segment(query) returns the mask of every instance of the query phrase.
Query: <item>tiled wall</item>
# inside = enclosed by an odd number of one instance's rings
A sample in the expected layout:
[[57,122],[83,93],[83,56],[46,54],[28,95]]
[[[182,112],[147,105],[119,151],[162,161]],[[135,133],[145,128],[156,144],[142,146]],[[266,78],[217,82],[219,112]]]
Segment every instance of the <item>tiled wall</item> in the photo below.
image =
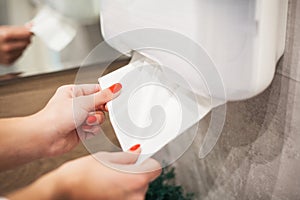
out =
[[[289,199],[300,199],[300,2],[297,0],[290,0],[289,7],[287,42],[285,55],[278,65],[276,75],[272,84],[264,93],[248,101],[228,103],[226,120],[223,132],[212,152],[205,159],[198,159],[199,147],[204,134],[201,130],[192,146],[176,163],[178,183],[183,184],[187,190],[195,192],[197,199],[212,199],[216,200],[223,199],[272,199],[276,200]],[[210,115],[200,123],[200,128],[206,127],[210,120]]]

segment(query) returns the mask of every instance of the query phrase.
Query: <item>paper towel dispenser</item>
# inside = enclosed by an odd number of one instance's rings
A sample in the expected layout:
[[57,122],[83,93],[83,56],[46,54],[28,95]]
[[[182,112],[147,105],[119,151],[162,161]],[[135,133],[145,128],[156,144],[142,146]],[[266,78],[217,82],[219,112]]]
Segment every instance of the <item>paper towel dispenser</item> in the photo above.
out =
[[83,24],[91,24],[98,23],[99,19],[99,1],[97,0],[87,0],[89,1],[83,0],[75,0],[77,1],[71,0],[45,0],[45,3],[49,5],[54,9],[65,16],[73,19]]
[[[232,101],[250,98],[260,93],[268,87],[274,77],[276,64],[284,52],[288,4],[288,0],[219,0],[166,0],[162,1],[158,0],[101,0],[100,5],[101,23],[103,36],[107,40],[125,32],[139,29],[152,28],[170,30],[182,34],[191,39],[204,48],[217,67],[224,84],[227,100]],[[178,61],[171,56],[149,49],[145,50],[141,49],[140,53],[161,63],[167,66],[174,66],[178,65]],[[119,49],[126,45],[130,46],[130,41],[125,40],[118,43],[111,44],[115,49]],[[200,79],[193,87],[198,88],[204,87]],[[182,64],[178,69],[178,73],[184,72],[185,68]]]

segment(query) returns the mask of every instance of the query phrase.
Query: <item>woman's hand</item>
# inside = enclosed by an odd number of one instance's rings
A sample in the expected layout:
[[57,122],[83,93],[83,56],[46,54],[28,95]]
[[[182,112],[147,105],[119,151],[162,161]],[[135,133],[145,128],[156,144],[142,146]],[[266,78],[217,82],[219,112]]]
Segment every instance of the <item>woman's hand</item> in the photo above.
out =
[[119,83],[102,91],[97,83],[91,85],[70,85],[60,87],[44,109],[33,115],[24,117],[4,119],[0,119],[0,171],[8,169],[41,158],[58,155],[68,152],[78,144],[79,140],[76,130],[88,132],[95,134],[99,128],[99,124],[103,122],[104,118],[103,110],[105,110],[105,104],[117,96],[122,87]]
[[23,53],[23,52],[27,47],[30,44],[31,40],[32,33],[30,31],[30,27],[22,26],[16,27],[18,26],[0,26],[0,63],[2,64],[9,65],[15,62]]
[[[95,154],[94,157],[90,156],[85,157],[66,163],[55,171],[50,173],[28,187],[9,196],[9,199],[13,200],[24,199],[29,199],[33,200],[38,199],[54,199],[85,199],[90,200],[88,199],[133,200],[144,199],[149,183],[159,176],[161,172],[161,167],[159,163],[153,159],[149,159],[140,165],[134,165],[140,153],[140,149],[129,152],[112,153],[102,152]],[[98,162],[95,158],[99,160]]]
[[38,118],[45,130],[44,140],[48,143],[44,145],[47,147],[46,156],[55,156],[67,152],[77,145],[79,141],[79,138],[76,130],[82,131],[88,133],[97,134],[100,128],[100,124],[104,121],[105,117],[104,112],[106,103],[110,101],[118,95],[122,87],[121,84],[116,84],[105,90],[101,90],[98,84],[92,85],[69,85],[60,87],[44,109],[36,114]]

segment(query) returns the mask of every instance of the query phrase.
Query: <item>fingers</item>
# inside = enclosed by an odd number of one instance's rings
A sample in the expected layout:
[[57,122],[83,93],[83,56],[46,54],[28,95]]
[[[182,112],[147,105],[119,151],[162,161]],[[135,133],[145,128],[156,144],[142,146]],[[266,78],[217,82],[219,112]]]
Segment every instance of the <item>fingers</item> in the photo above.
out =
[[141,164],[134,167],[138,168],[137,169],[137,172],[148,172],[157,171],[158,174],[160,174],[161,168],[161,166],[159,162],[151,158],[149,159],[148,159]]
[[87,119],[86,122],[86,124],[91,126],[94,125],[98,125],[103,123],[105,119],[105,115],[103,111],[98,111],[94,112],[90,113],[90,114]]
[[108,112],[107,104],[104,104],[99,106],[99,110],[103,111]]
[[0,62],[4,64],[9,65],[16,61],[22,54],[26,47],[30,44],[31,34],[28,28],[24,27],[12,27],[2,26],[4,27],[0,27]]
[[82,128],[83,131],[87,133],[90,133],[94,136],[98,134],[101,129],[101,127],[99,126],[93,126],[83,125]]
[[[82,129],[77,129],[77,133],[79,138],[83,141],[88,140],[94,137],[99,133],[101,133],[101,128],[98,126],[97,128],[91,127],[90,126],[84,127],[87,125],[84,125],[80,128]],[[99,129],[97,130],[90,130],[92,129]]]
[[122,85],[119,83],[117,83],[106,89],[101,91],[101,92],[95,94],[94,97],[96,105],[97,108],[99,106],[105,104],[113,99],[118,96],[121,89],[122,89]]
[[99,84],[87,84],[77,85],[73,85],[69,84],[71,85],[66,85],[60,86],[57,90],[58,93],[61,93],[66,95],[70,97],[77,97],[94,94],[95,93],[100,91],[100,87]]
[[105,104],[115,98],[119,95],[121,88],[122,90],[122,85],[118,83],[110,87],[97,93],[85,96],[77,97],[79,98],[78,100],[83,108],[90,111],[95,110],[97,109],[95,108],[100,108],[101,106],[101,105]]
[[148,159],[141,164],[139,165],[134,165],[138,159],[140,155],[141,151],[140,145],[138,144],[130,148],[127,152],[107,153],[101,153],[98,157],[103,161],[114,168],[125,172],[145,174],[146,178],[152,181],[153,180],[160,175],[161,171],[161,167],[160,163],[153,159]]
[[106,103],[104,106],[104,109],[103,110],[107,112],[108,112],[108,107]]
[[95,93],[100,91],[101,89],[99,84],[85,84],[81,85],[75,85],[74,88],[74,96],[79,97],[77,96],[82,96],[91,95]]
[[22,56],[23,52],[24,51],[17,51],[19,52],[14,52],[7,55],[7,54],[1,56],[0,54],[0,63],[7,65],[9,65],[15,62],[18,58]]
[[[123,152],[109,153],[101,155],[101,159],[110,163],[118,165],[130,165],[135,164],[141,152],[141,149],[139,145],[138,148],[134,149],[135,150],[130,150],[126,152]],[[137,146],[136,144],[135,146]]]
[[139,170],[141,170],[142,174],[143,172],[147,172],[144,174],[146,175],[148,180],[151,182],[157,178],[161,173],[162,171],[161,166],[159,162],[151,158],[144,162],[139,166],[134,166],[137,168],[137,172]]
[[[109,165],[115,169],[124,172],[129,173],[133,173],[144,177],[148,182],[152,182],[154,180],[160,175],[162,170],[159,162],[151,158],[149,159],[148,159],[141,164],[139,165],[135,165],[132,163],[119,164],[111,163],[107,165]],[[138,154],[132,154],[131,156],[131,161],[134,162],[132,161],[136,162],[135,157],[136,159],[138,158],[134,156],[140,155]],[[129,161],[130,157],[130,156],[127,155],[127,158]]]
[[93,133],[91,134],[95,135],[100,132],[100,127],[99,125],[103,123],[105,120],[105,115],[103,111],[99,111],[95,112],[92,112],[87,118],[85,123],[87,124],[85,125],[83,125],[82,128],[83,131],[89,133]]
[[153,159],[148,159],[141,164],[139,165],[135,165],[136,162],[141,152],[141,149],[139,145],[135,145],[128,152],[123,152],[113,153],[101,152],[97,155],[95,156],[104,162],[107,167],[110,167],[121,172],[130,173],[134,173],[132,174],[128,174],[125,176],[130,176],[135,175],[135,181],[137,177],[141,177],[142,182],[140,182],[140,185],[148,185],[149,182],[151,182],[157,178],[161,173],[161,167],[160,163]]
[[161,173],[161,166],[159,162],[151,158],[149,158],[141,164],[139,165],[114,165],[114,168],[124,172],[130,173],[139,174],[143,176],[150,182],[156,179]]
[[29,39],[28,41],[16,41],[7,43],[2,45],[1,47],[1,51],[7,54],[12,53],[18,51],[23,51],[30,43]]
[[29,40],[32,35],[29,28],[25,26],[21,26],[19,27],[13,26],[15,27],[5,27],[0,30],[0,37],[6,42],[18,40]]

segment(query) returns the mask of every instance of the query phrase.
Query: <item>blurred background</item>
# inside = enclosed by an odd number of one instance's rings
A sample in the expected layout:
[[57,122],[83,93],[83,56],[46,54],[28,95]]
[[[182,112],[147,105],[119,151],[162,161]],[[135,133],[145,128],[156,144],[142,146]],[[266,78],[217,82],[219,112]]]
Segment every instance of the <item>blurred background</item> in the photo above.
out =
[[32,43],[19,60],[11,66],[0,66],[0,75],[17,72],[22,72],[22,76],[26,76],[62,70],[75,67],[79,65],[93,48],[98,44],[103,41],[100,29],[99,4],[97,0],[21,0],[0,0],[0,25],[23,25],[33,19],[40,9],[44,6],[50,7],[64,16],[73,21],[76,26],[77,33],[75,39],[64,49],[60,52],[56,52],[50,49],[37,37],[32,37]]

